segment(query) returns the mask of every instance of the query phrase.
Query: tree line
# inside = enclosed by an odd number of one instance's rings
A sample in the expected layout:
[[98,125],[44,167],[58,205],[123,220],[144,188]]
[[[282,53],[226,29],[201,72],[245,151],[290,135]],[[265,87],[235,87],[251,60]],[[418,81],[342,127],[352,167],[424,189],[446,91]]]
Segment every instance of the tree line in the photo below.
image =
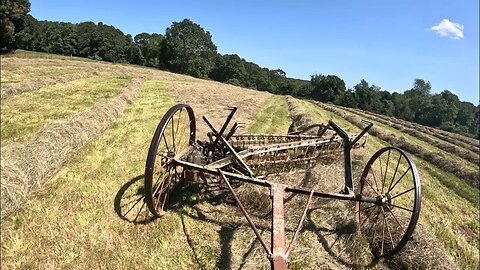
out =
[[253,62],[249,62],[235,54],[219,54],[210,34],[199,25],[188,19],[178,22],[173,22],[163,35],[158,33],[140,33],[133,37],[112,26],[101,23],[85,22],[76,24],[62,22],[40,21],[28,14],[30,6],[28,0],[15,1],[6,0],[1,3],[2,16],[0,26],[2,32],[1,51],[5,52],[16,48],[55,54],[85,57],[90,59],[147,66],[253,89],[279,94],[311,99],[382,114],[479,138],[479,106],[459,100],[458,96],[447,89],[437,95],[431,93],[432,84],[421,79],[415,79],[412,88],[400,93],[386,91],[363,80],[352,88],[347,89],[345,83],[339,76],[331,75],[313,74],[309,80],[289,78],[283,70],[263,68]]

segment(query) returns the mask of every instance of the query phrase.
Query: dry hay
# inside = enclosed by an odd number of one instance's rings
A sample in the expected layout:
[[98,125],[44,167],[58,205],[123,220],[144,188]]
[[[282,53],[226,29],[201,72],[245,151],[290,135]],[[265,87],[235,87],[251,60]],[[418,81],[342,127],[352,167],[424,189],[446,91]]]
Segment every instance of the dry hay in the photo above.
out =
[[459,145],[474,152],[478,151],[480,147],[480,140],[473,138],[461,135],[461,134],[454,133],[439,129],[411,122],[393,117],[391,117],[371,112],[367,112],[363,111],[365,113],[381,118],[385,120],[394,122],[401,125],[417,130],[436,137],[446,141],[454,144]]
[[36,78],[32,80],[28,80],[18,83],[3,83],[1,89],[0,95],[2,100],[6,98],[13,95],[31,91],[39,89],[43,87],[64,83],[74,80],[80,79],[93,76],[101,74],[97,70],[93,69],[89,70],[78,70],[71,74],[58,75],[54,76],[50,76],[43,78]]
[[138,67],[126,65],[122,65],[105,62],[91,61],[67,61],[63,59],[24,58],[14,57],[2,57],[2,78],[15,78],[16,75],[24,76],[26,74],[32,74],[28,78],[15,82],[3,82],[0,91],[0,95],[1,99],[14,95],[36,90],[44,87],[68,82],[74,80],[110,73],[139,73],[140,70],[143,74],[152,74],[155,70],[150,68]]
[[[344,110],[360,115],[364,117],[368,117],[373,119],[383,124],[390,126],[394,128],[428,143],[437,147],[438,148],[458,156],[475,164],[479,164],[480,160],[479,153],[474,152],[470,150],[463,149],[451,143],[445,143],[438,140],[435,140],[421,132],[417,130],[412,128],[408,128],[404,125],[398,124],[384,118],[378,117],[375,115],[366,113],[362,111],[339,106],[331,106],[334,107],[339,107]],[[475,147],[470,145],[470,149]]]
[[[255,114],[267,100],[271,95],[270,93],[253,90],[216,82],[197,79],[183,75],[171,74],[173,77],[166,77],[167,88],[177,101],[188,104],[191,106],[195,114],[197,126],[197,138],[206,139],[206,134],[211,131],[201,118],[202,116],[206,116],[212,123],[217,130],[219,131],[229,113],[227,106],[237,106],[238,109],[230,125],[235,121],[242,123],[244,127],[253,119]],[[245,130],[241,129],[237,133],[245,132]]]
[[[458,268],[444,248],[442,243],[431,234],[422,224],[418,224],[413,237],[401,251],[393,257],[388,259],[383,259],[379,262],[375,260],[369,248],[366,238],[359,233],[354,218],[354,203],[336,200],[317,199],[314,207],[311,206],[309,222],[306,226],[306,231],[313,230],[332,260],[344,267],[351,268],[359,268],[420,269],[454,269]],[[341,157],[334,160],[321,160],[301,184],[305,186],[326,192],[340,191],[343,186],[343,160]],[[354,152],[352,159],[353,178],[357,187],[359,185],[358,180],[368,157],[363,156],[361,152]],[[328,268],[337,268],[332,265],[328,265]],[[295,105],[294,99],[289,104]],[[359,122],[359,127],[364,126]]]
[[1,219],[18,209],[24,204],[29,196],[42,185],[44,181],[58,170],[69,155],[102,133],[138,96],[145,78],[134,79],[131,84],[124,88],[120,94],[110,99],[98,103],[88,110],[76,114],[66,120],[55,122],[44,127],[24,143],[16,143],[8,145],[1,149],[1,206]]
[[292,129],[295,130],[302,130],[313,124],[318,124],[314,121],[313,117],[300,107],[297,100],[291,96],[287,96],[286,98],[291,119],[292,119]]
[[455,145],[463,148],[475,153],[478,153],[480,146],[480,141],[457,134],[452,133],[448,133],[442,130],[430,127],[425,126],[396,118],[364,111],[364,113],[398,124],[432,136],[448,142]]
[[[369,131],[369,133],[391,144],[401,148],[427,161],[443,170],[451,173],[463,180],[473,187],[479,189],[479,175],[478,170],[468,168],[464,164],[446,156],[441,153],[430,151],[420,146],[408,143],[404,137],[397,137],[396,135],[384,133],[383,130],[377,127],[372,127]],[[347,115],[339,109],[326,105],[322,103],[316,102],[316,104],[327,110],[343,117],[350,122],[358,127],[362,126],[361,120],[352,115]]]

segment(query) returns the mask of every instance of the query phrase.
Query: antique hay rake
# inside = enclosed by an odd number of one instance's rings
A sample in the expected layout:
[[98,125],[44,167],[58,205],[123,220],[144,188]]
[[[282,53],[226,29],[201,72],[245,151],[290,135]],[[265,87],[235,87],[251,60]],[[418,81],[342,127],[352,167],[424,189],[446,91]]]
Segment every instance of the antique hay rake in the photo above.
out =
[[[230,112],[220,130],[216,129],[204,115],[203,119],[211,130],[206,141],[196,140],[196,125],[194,113],[191,107],[185,104],[177,104],[168,110],[160,122],[153,137],[148,153],[145,172],[145,201],[150,212],[155,216],[162,216],[169,207],[169,200],[176,185],[186,179],[193,180],[199,176],[204,179],[206,174],[218,177],[222,186],[226,185],[252,228],[270,260],[272,269],[287,269],[288,257],[303,226],[309,206],[313,197],[328,198],[355,202],[355,218],[358,223],[358,227],[367,240],[374,255],[378,257],[386,257],[394,255],[403,248],[412,235],[420,213],[421,201],[420,178],[413,160],[405,151],[395,147],[385,147],[374,154],[364,169],[359,182],[361,188],[354,190],[350,150],[364,146],[371,123],[365,121],[366,127],[357,135],[349,135],[332,121],[325,125],[314,125],[302,130],[284,135],[235,134],[239,126],[238,122],[229,126],[237,108],[233,107],[229,108]],[[342,155],[344,159],[344,188],[338,193],[325,193],[317,190],[290,186],[275,180],[275,176],[296,170],[307,170],[313,167],[319,159],[330,156]],[[269,188],[272,204],[272,235],[270,248],[265,242],[237,195],[232,184],[233,180],[237,183],[249,183]],[[287,193],[308,195],[308,199],[302,216],[290,244],[286,245],[284,213],[284,198]],[[307,131],[316,131],[314,135],[307,135]]]

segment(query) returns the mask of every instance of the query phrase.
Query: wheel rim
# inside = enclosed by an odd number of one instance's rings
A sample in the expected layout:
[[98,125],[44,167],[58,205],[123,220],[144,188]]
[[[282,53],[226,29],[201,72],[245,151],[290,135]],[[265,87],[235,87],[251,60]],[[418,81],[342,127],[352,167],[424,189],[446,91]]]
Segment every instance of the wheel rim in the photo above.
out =
[[370,160],[364,170],[360,180],[360,195],[363,196],[373,197],[377,199],[376,203],[356,202],[356,217],[361,231],[369,243],[373,254],[378,257],[385,257],[392,256],[403,248],[412,235],[418,219],[421,205],[421,200],[420,179],[415,165],[409,155],[401,149],[393,147],[387,147],[378,151]]
[[158,125],[152,140],[147,158],[145,174],[145,201],[151,213],[155,216],[161,216],[169,209],[174,202],[173,193],[180,185],[184,177],[184,171],[182,167],[177,165],[174,159],[175,155],[180,153],[194,143],[195,139],[195,120],[193,110],[187,104],[177,104],[166,113]]

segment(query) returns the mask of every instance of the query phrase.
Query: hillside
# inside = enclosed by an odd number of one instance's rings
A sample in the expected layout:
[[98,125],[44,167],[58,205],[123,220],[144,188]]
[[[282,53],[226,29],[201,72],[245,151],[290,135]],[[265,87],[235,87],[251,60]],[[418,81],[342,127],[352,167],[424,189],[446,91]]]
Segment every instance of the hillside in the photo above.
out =
[[[116,269],[248,269],[269,268],[269,263],[252,230],[229,196],[209,190],[211,186],[198,183],[184,193],[188,203],[158,219],[152,219],[142,201],[144,166],[150,140],[160,119],[171,106],[178,102],[190,104],[195,112],[198,138],[205,139],[208,128],[200,118],[205,114],[216,127],[224,122],[229,104],[239,107],[234,121],[245,123],[241,132],[286,134],[296,111],[309,116],[311,121],[326,123],[331,118],[349,132],[358,132],[357,121],[366,118],[375,124],[366,147],[354,153],[354,175],[358,176],[373,153],[399,138],[409,146],[422,178],[423,204],[418,229],[403,252],[391,259],[375,260],[365,245],[365,240],[347,225],[353,217],[351,204],[322,199],[315,200],[308,213],[307,222],[296,247],[290,256],[292,269],[349,269],[450,268],[475,269],[479,261],[478,240],[480,236],[478,178],[478,141],[429,129],[424,132],[418,126],[408,126],[393,119],[356,110],[291,98],[143,67],[105,63],[78,58],[23,52],[2,57],[1,119],[2,265],[8,269],[87,269],[111,268]],[[341,159],[321,161],[310,177],[298,173],[281,179],[291,184],[333,192],[342,187],[343,164]],[[268,193],[264,189],[243,185],[238,190],[241,200],[245,202],[264,238],[269,240],[270,230]],[[292,196],[286,199],[286,223],[287,239],[291,239],[307,197]],[[412,130],[422,131],[422,135],[416,134]],[[442,159],[431,159],[441,154]]]

